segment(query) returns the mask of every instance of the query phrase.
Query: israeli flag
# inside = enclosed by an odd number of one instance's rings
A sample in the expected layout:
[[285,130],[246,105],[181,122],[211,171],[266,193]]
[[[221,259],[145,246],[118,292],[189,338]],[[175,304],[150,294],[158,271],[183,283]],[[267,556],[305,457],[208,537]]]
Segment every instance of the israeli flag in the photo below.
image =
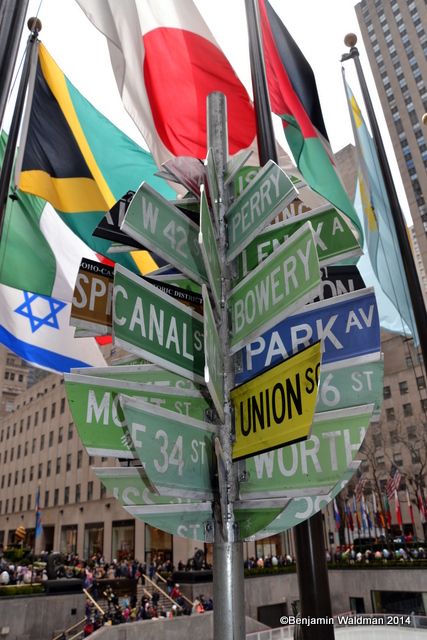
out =
[[4,285],[0,285],[0,343],[34,366],[60,373],[67,372],[76,367],[101,366],[106,366],[106,362],[94,338],[74,338],[74,328],[69,325],[71,304],[57,299],[12,288]]

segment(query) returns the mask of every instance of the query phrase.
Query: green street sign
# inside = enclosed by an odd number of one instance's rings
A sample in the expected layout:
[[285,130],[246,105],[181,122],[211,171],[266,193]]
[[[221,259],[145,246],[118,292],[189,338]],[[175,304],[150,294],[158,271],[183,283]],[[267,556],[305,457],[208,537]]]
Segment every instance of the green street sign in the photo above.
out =
[[362,249],[348,223],[338,210],[329,206],[324,206],[270,226],[255,238],[244,250],[238,258],[237,263],[238,278],[239,280],[254,269],[274,251],[278,246],[284,242],[298,229],[308,221],[312,223],[316,247],[320,266],[324,266],[356,256],[362,255]]
[[[227,165],[227,177],[225,183],[226,185],[233,180],[233,192],[234,198],[237,198],[257,175],[262,168],[259,166],[242,166],[246,161],[252,152],[250,151],[248,156],[246,159],[242,154],[242,158],[238,158],[238,154],[231,159],[229,163],[231,168]],[[298,189],[307,186],[301,177],[290,174],[287,174],[296,189]],[[246,152],[240,152],[243,154]]]
[[143,182],[135,194],[127,210],[120,229],[136,240],[143,246],[169,262],[189,277],[200,283],[206,282],[206,275],[198,244],[198,226],[176,207],[171,204],[151,187],[147,183]]
[[187,306],[172,298],[155,287],[119,265],[115,266],[113,309],[113,343],[119,346],[173,372],[200,383],[204,384],[203,323],[203,317]]
[[322,509],[327,506],[346,485],[353,476],[361,462],[355,460],[328,494],[324,495],[303,496],[291,499],[281,513],[263,529],[258,531],[251,539],[257,540],[277,534],[294,527],[309,518]]
[[188,504],[170,504],[166,506],[161,505],[129,506],[124,507],[129,514],[151,526],[176,536],[204,542],[213,542],[213,521],[212,506],[210,502],[200,502]]
[[379,412],[383,396],[383,385],[384,363],[380,353],[374,353],[325,365],[322,366],[316,406],[316,413],[356,406],[362,403],[364,404],[375,403],[374,412]]
[[164,497],[152,492],[143,467],[131,466],[133,467],[107,467],[91,468],[107,490],[123,506],[139,505],[162,504],[179,504],[192,502],[191,501],[173,497]]
[[227,213],[228,233],[228,245],[226,258],[229,263],[257,236],[261,229],[291,202],[296,197],[297,192],[288,176],[283,172],[277,164],[270,159],[259,172],[229,209]]
[[264,332],[273,327],[286,317],[294,313],[317,296],[320,290],[320,269],[311,224],[308,222],[297,231],[291,238],[264,261],[231,291],[228,302],[231,314],[232,333],[230,344],[230,352],[235,353],[251,342]]
[[209,400],[196,390],[181,389],[121,380],[65,373],[64,377],[66,393],[72,416],[81,440],[89,455],[108,456],[133,459],[137,457],[132,445],[126,423],[118,399],[118,393],[124,393],[142,398],[157,409],[163,407],[183,415],[188,419],[189,415],[198,419],[203,419],[207,410],[211,407]]
[[202,285],[202,291],[204,314],[204,342],[205,364],[204,371],[205,381],[221,422],[224,422],[224,379],[222,347],[216,325],[206,286]]
[[219,259],[216,238],[216,233],[212,221],[203,184],[200,188],[200,224],[199,243],[208,279],[209,284],[215,303],[217,309],[220,310],[221,298],[221,267]]
[[373,404],[353,408],[334,411],[316,415],[313,424],[311,437],[305,441],[258,455],[246,459],[246,468],[247,480],[240,483],[240,498],[245,499],[259,499],[267,497],[293,497],[301,495],[312,495],[322,487],[329,487],[328,491],[339,480],[355,457],[362,443],[374,408]]
[[154,406],[136,398],[120,395],[120,402],[131,436],[135,450],[151,483],[158,488],[160,494],[186,498],[206,500],[212,499],[213,450],[212,438],[216,431],[216,426]]
[[157,273],[150,273],[150,280],[157,280],[166,284],[170,284],[187,290],[192,293],[201,294],[201,286],[188,278],[188,277],[181,273],[161,273],[157,274]]
[[219,193],[218,180],[214,156],[213,149],[209,148],[205,162],[206,172],[209,190],[210,204],[212,210],[214,214],[216,223],[219,219]]
[[201,390],[193,382],[180,376],[155,365],[145,364],[136,364],[134,365],[119,365],[108,367],[98,367],[76,368],[72,369],[70,373],[101,378],[110,378],[121,381],[126,381],[145,384],[153,384],[162,387],[169,387],[184,390]]
[[[252,150],[244,150],[235,154],[229,158],[226,168],[226,173],[225,186],[232,182],[237,181],[238,177],[238,173],[249,159],[252,154]],[[240,192],[243,190],[244,186],[242,186]]]
[[235,519],[238,524],[239,530],[239,538],[242,540],[251,537],[257,532],[264,529],[281,514],[288,503],[288,500],[280,499],[267,499],[265,500],[252,500],[236,501],[234,504],[234,511]]

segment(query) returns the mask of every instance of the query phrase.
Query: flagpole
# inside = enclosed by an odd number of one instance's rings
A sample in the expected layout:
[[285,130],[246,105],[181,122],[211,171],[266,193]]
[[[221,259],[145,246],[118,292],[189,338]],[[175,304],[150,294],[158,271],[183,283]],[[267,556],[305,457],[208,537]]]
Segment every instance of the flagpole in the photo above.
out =
[[[294,537],[301,613],[302,617],[332,618],[332,611],[323,530],[323,517],[320,510],[313,516],[294,527]],[[245,0],[246,15],[248,28],[251,71],[255,110],[259,158],[261,166],[271,159],[277,163],[278,159],[266,77],[262,44],[258,0]],[[307,626],[303,630],[304,640],[333,640],[335,636],[332,624]]]
[[377,149],[379,163],[389,199],[391,211],[401,254],[411,300],[424,362],[424,370],[427,371],[427,338],[426,334],[427,320],[427,313],[420,284],[411,249],[404,218],[397,194],[378,124],[360,61],[359,52],[356,46],[357,38],[356,34],[346,34],[344,41],[346,46],[350,47],[349,53],[343,54],[341,58],[342,62],[353,59],[360,85],[362,94],[371,128],[373,140]]
[[40,20],[36,18],[29,18],[27,25],[31,32],[27,44],[27,49],[15,106],[9,133],[0,175],[0,240],[2,233],[4,218],[15,155],[22,115],[26,96],[29,77],[32,64],[37,54],[38,35],[42,27]]
[[25,18],[28,6],[28,0],[21,0],[17,3],[16,0],[3,0],[0,10],[0,125],[2,124],[11,85],[13,73],[17,57],[21,37],[23,30]]

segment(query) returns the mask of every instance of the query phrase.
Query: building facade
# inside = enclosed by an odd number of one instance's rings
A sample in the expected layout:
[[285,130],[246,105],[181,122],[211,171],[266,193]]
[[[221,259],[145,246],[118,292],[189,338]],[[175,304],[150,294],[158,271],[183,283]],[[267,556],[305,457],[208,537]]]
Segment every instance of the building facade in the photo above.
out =
[[427,129],[422,123],[422,115],[427,112],[427,7],[424,0],[362,0],[355,8],[362,35],[401,175],[413,222],[423,263],[427,267]]

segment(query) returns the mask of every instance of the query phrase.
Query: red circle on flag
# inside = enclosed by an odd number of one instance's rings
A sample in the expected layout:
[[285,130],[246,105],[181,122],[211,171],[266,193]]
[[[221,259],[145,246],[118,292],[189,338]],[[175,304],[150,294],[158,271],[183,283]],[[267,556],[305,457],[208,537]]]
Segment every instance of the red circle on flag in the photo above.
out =
[[256,135],[254,110],[247,93],[225,56],[216,46],[204,38],[194,33],[180,29],[163,27],[152,30],[143,36],[145,56],[143,73],[147,92],[157,133],[165,146],[175,156],[183,155],[203,159],[206,155],[206,99],[208,94],[215,91],[224,93],[227,99],[229,153],[233,154],[249,146]]

